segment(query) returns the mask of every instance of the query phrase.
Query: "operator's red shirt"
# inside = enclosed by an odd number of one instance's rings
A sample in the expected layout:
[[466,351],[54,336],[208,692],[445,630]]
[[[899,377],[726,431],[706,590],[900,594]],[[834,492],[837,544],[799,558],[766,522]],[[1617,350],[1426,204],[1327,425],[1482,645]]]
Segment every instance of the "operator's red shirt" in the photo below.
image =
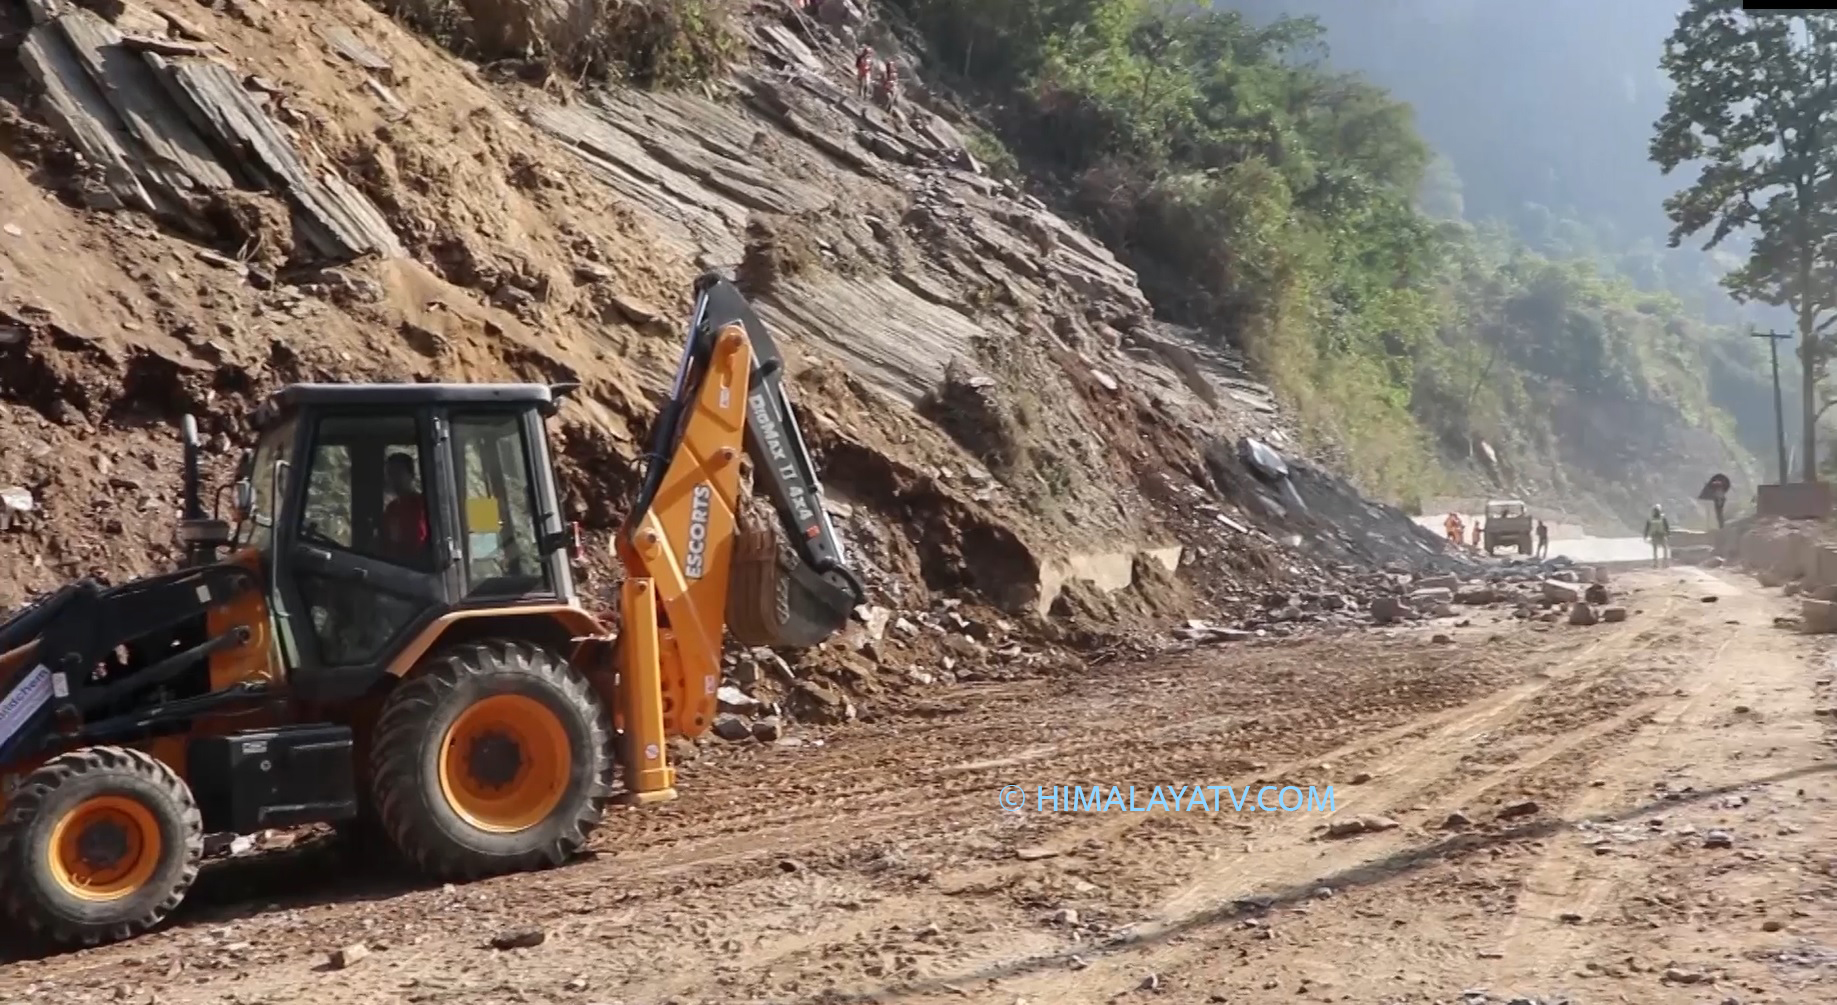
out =
[[423,497],[418,493],[410,493],[393,499],[386,505],[382,515],[384,538],[392,550],[403,553],[415,553],[425,547],[429,538],[428,522]]

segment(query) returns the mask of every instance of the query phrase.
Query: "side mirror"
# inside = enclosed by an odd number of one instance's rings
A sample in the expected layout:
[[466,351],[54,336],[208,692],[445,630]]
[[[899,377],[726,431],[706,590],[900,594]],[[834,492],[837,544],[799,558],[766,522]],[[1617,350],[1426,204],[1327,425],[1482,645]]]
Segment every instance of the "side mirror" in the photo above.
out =
[[251,480],[245,477],[238,480],[234,486],[233,504],[238,521],[247,519],[254,504],[253,486]]

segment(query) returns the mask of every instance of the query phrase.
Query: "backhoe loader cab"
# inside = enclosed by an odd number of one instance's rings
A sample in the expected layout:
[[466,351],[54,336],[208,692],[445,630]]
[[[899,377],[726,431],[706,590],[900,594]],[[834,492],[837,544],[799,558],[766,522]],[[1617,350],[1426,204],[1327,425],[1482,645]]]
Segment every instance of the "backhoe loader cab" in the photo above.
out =
[[413,663],[439,634],[437,625],[483,610],[514,621],[524,611],[541,618],[574,600],[567,553],[570,534],[561,519],[542,420],[566,390],[536,385],[296,385],[279,390],[252,419],[259,438],[247,464],[251,505],[230,542],[232,554],[265,568],[277,658],[293,695],[304,700],[331,704],[361,698],[403,663]]
[[[748,644],[810,646],[838,632],[863,594],[822,507],[820,486],[778,379],[779,358],[762,324],[731,283],[711,275],[696,283],[697,306],[674,391],[658,421],[643,488],[615,543],[626,568],[617,636],[577,603],[568,560],[579,538],[562,520],[544,422],[575,387],[528,384],[304,384],[281,388],[251,416],[257,441],[238,467],[231,524],[203,512],[196,426],[186,418],[182,568],[115,587],[75,582],[0,625],[0,931],[83,945],[132,936],[169,916],[196,877],[204,835],[333,822],[358,839],[379,841],[431,877],[461,879],[560,864],[583,846],[609,800],[644,803],[675,796],[665,740],[704,733],[713,717],[724,629]],[[757,519],[743,503],[738,459],[744,450],[776,519]]]

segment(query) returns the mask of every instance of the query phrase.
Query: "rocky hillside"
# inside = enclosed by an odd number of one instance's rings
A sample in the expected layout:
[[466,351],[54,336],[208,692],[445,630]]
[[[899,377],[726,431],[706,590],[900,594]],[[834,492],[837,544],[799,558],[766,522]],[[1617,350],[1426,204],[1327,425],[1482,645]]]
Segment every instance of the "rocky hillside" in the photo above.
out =
[[[154,571],[175,557],[180,413],[199,415],[219,480],[248,436],[242,416],[268,389],[293,380],[579,380],[585,387],[555,423],[570,511],[602,546],[628,503],[640,442],[672,373],[692,276],[709,267],[734,274],[787,344],[796,402],[844,532],[865,564],[875,606],[847,647],[895,664],[950,641],[942,665],[1016,658],[1002,635],[1079,641],[1202,615],[1288,630],[1263,602],[1271,589],[1357,589],[1353,571],[1383,563],[1450,565],[1437,541],[1395,510],[1368,502],[1334,476],[1278,454],[1293,432],[1243,364],[1155,321],[1133,273],[1097,242],[980,168],[952,122],[911,107],[891,117],[841,87],[847,51],[838,37],[795,18],[751,21],[744,68],[701,94],[572,89],[517,63],[470,65],[354,0],[295,5],[229,0],[199,6],[4,0],[0,5],[0,452],[0,609],[83,574],[115,579]],[[603,548],[583,571],[597,603],[615,581]],[[987,610],[977,630],[954,605]]]

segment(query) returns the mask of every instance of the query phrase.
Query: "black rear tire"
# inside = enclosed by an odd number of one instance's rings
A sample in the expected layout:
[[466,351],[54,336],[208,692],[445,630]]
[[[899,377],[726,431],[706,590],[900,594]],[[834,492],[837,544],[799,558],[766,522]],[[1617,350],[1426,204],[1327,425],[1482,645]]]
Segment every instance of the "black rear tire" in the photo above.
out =
[[[413,867],[437,879],[460,880],[560,865],[582,850],[613,794],[616,768],[610,719],[587,680],[554,653],[524,642],[494,640],[460,645],[437,655],[391,693],[379,718],[371,756],[376,812],[397,850]],[[540,708],[544,725],[552,725],[557,744],[565,734],[565,762],[551,785],[560,791],[554,805],[539,820],[517,827],[487,828],[451,794],[442,766],[448,764],[449,731],[483,701],[507,698],[522,699],[521,708]],[[515,747],[512,759],[540,760],[539,753],[505,741],[493,752]],[[518,778],[505,782],[505,788],[538,783]]]
[[[203,821],[189,787],[169,766],[138,750],[105,745],[68,752],[42,765],[24,779],[7,802],[0,823],[0,930],[19,932],[61,946],[93,946],[135,937],[163,923],[185,898],[198,874],[203,854]],[[77,811],[106,804],[127,808],[101,811],[90,819],[109,821],[97,826],[103,847],[145,856],[149,867],[139,882],[122,881],[123,889],[105,898],[93,887],[87,897],[59,878],[60,851],[53,845],[61,823],[75,822]],[[138,876],[140,871],[123,866],[128,875]]]

